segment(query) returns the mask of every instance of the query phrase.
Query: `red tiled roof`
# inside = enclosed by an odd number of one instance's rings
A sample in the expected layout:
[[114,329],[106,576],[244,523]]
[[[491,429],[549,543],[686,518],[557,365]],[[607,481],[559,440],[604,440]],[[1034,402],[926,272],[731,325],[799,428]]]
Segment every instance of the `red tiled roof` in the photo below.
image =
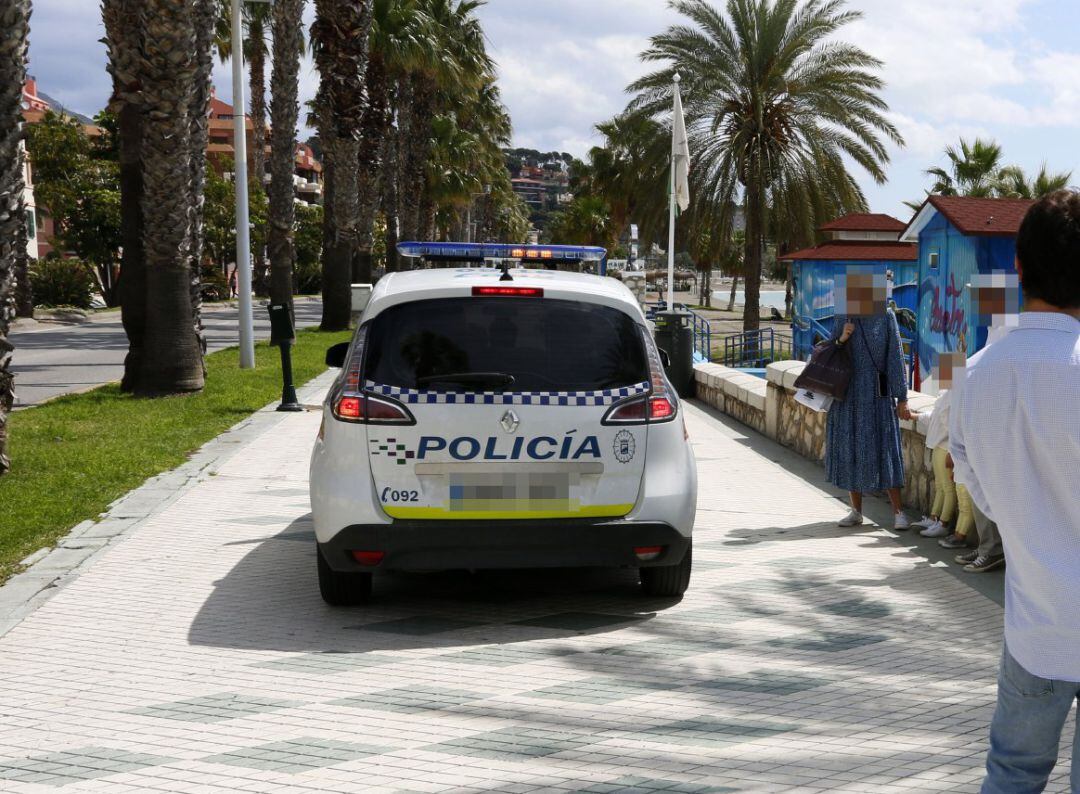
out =
[[1018,233],[1021,223],[1028,210],[1036,202],[1026,199],[984,198],[953,196],[935,196],[928,197],[928,202],[962,233],[968,235],[999,235],[1012,236]]
[[781,261],[801,260],[874,261],[914,261],[918,259],[917,245],[913,243],[858,241],[839,240],[827,242],[815,247],[801,250],[778,257]]
[[829,222],[820,227],[820,231],[863,231],[902,232],[907,227],[905,223],[887,214],[867,213],[857,213],[847,215]]

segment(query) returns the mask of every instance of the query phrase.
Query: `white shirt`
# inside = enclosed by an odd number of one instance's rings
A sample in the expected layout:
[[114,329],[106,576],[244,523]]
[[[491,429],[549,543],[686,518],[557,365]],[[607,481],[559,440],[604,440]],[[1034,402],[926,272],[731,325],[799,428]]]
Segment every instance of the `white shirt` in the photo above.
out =
[[946,389],[938,394],[931,415],[925,443],[927,449],[933,449],[947,445],[949,436],[949,421],[952,390]]
[[1007,557],[1006,581],[1005,636],[1010,653],[1028,671],[1040,677],[1080,683],[1080,321],[1059,313],[1025,313],[1010,334],[974,356],[954,387],[950,442],[956,480],[966,485],[975,503],[998,524]]

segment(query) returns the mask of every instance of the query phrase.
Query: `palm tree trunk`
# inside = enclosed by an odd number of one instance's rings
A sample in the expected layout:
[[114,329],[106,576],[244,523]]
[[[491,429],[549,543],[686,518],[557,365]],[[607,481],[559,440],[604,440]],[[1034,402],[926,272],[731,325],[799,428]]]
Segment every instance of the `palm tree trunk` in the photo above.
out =
[[399,221],[398,180],[400,171],[398,165],[397,131],[392,125],[384,139],[383,166],[381,177],[382,207],[386,222],[385,237],[386,258],[385,269],[387,273],[394,272],[400,268],[400,260],[397,249]]
[[141,19],[144,32],[143,48],[146,76],[143,93],[146,104],[144,151],[144,188],[143,203],[147,309],[143,358],[136,394],[154,396],[201,390],[204,383],[202,352],[191,321],[193,313],[191,297],[191,236],[194,201],[191,160],[191,112],[200,57],[194,20],[195,4],[189,0],[143,0]]
[[14,377],[9,368],[14,348],[8,339],[9,326],[14,314],[13,290],[19,226],[25,224],[23,197],[22,124],[21,107],[22,89],[25,79],[31,6],[29,0],[10,0],[0,8],[0,476],[9,470],[7,419],[14,403]]
[[738,273],[733,277],[727,310],[730,312],[734,311],[739,278]]
[[192,322],[201,352],[204,356],[207,348],[201,319],[202,297],[202,263],[204,244],[204,191],[206,180],[206,152],[209,139],[209,127],[208,120],[211,96],[211,79],[213,68],[213,47],[218,0],[195,0],[194,16],[196,47],[196,70],[193,87],[190,124],[191,134],[191,164],[193,212],[192,217],[190,261],[190,291],[192,306]]
[[754,331],[760,329],[760,292],[763,246],[764,212],[761,184],[758,180],[758,174],[752,174],[747,187],[747,195],[746,268],[744,276],[744,290],[745,294],[743,324],[744,331]]
[[252,163],[252,173],[260,190],[265,190],[266,160],[265,152],[266,138],[266,82],[265,78],[266,62],[265,35],[264,24],[261,15],[253,15],[248,24],[249,75],[250,117],[253,126],[251,151]]
[[364,112],[359,149],[359,164],[357,178],[358,205],[357,236],[358,247],[353,264],[352,280],[357,283],[372,283],[372,250],[374,242],[374,223],[380,196],[379,174],[382,164],[382,149],[389,125],[387,92],[388,80],[385,63],[380,54],[371,49],[367,66],[367,92],[368,102]]
[[333,215],[333,234],[324,252],[322,293],[323,303],[320,328],[325,331],[347,330],[351,317],[351,291],[352,261],[357,245],[356,229],[358,210],[356,185],[358,141],[323,137],[325,147],[333,163],[333,204],[327,206],[327,212]]
[[303,0],[277,0],[273,10],[273,62],[271,82],[271,177],[268,212],[268,248],[270,263],[270,301],[275,304],[288,304],[292,314],[293,274],[295,263],[295,208],[293,178],[295,168],[296,138],[299,111],[298,96],[298,81],[301,47],[303,42],[302,25]]
[[112,77],[113,92],[110,104],[117,116],[119,146],[120,228],[122,251],[119,287],[122,323],[129,342],[121,385],[122,391],[133,391],[138,380],[141,366],[146,320],[146,300],[142,205],[143,187],[142,159],[145,121],[141,92],[143,64],[139,57],[142,33],[138,14],[139,0],[103,0],[102,10],[109,61],[107,68]]
[[408,131],[401,137],[403,165],[403,178],[400,184],[401,224],[403,237],[407,240],[415,240],[424,236],[426,220],[423,210],[424,199],[428,197],[427,166],[430,153],[430,122],[434,105],[435,91],[433,83],[423,75],[416,75],[407,81],[411,86],[411,101],[406,109],[409,117]]
[[[15,246],[14,276],[14,308],[16,317],[33,318],[33,302],[32,287],[29,275],[29,262],[30,258],[27,248],[29,240],[27,224],[25,220],[17,229],[17,238]],[[24,149],[20,153],[21,158],[27,157]],[[24,167],[20,164],[21,172]]]

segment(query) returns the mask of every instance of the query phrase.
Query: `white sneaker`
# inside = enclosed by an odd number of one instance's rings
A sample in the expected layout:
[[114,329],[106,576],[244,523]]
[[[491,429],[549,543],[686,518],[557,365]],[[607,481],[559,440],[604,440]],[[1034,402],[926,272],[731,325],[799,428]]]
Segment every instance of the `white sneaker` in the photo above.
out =
[[894,530],[902,531],[910,528],[911,524],[906,514],[902,511],[894,514]]
[[935,520],[929,516],[924,515],[920,520],[911,523],[911,527],[922,529],[928,528],[934,524]]
[[847,515],[838,522],[838,526],[843,527],[850,527],[862,525],[864,522],[864,518],[862,514],[856,510],[852,509]]
[[930,527],[924,530],[920,533],[923,537],[932,538],[942,538],[951,534],[951,530],[947,527],[939,520]]

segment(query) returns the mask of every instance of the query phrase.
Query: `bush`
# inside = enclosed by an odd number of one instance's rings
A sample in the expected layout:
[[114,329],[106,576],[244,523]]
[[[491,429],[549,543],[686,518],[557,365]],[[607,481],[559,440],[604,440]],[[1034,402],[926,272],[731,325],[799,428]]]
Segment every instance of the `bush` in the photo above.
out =
[[77,259],[67,259],[51,255],[32,263],[30,270],[30,277],[35,304],[47,308],[67,306],[83,309],[91,308],[95,286],[95,282],[89,266]]
[[202,300],[209,302],[228,300],[230,296],[230,290],[228,284],[219,267],[211,262],[204,262],[200,275],[200,289]]

